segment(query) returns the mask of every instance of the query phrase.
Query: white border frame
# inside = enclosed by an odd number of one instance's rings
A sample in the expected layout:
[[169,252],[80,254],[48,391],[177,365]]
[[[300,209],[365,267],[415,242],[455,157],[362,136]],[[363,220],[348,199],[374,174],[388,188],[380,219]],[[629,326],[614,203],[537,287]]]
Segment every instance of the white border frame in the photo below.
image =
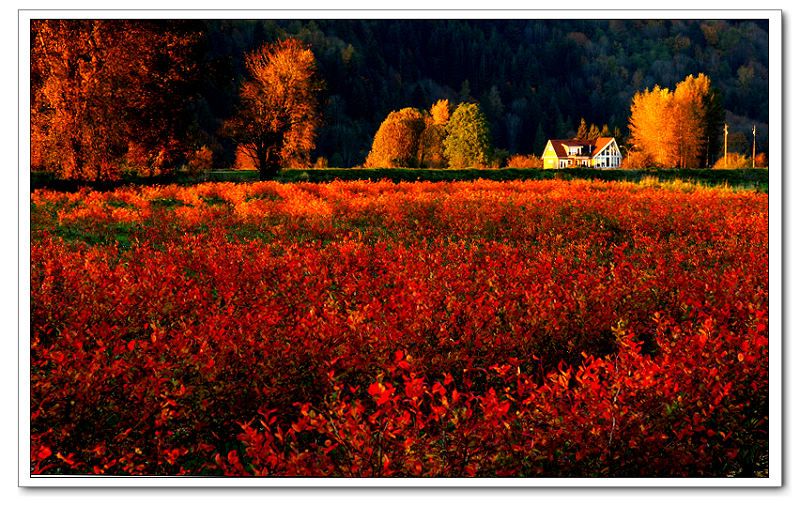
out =
[[[153,10],[21,10],[18,14],[19,83],[18,87],[19,211],[19,306],[18,363],[19,367],[18,426],[19,431],[18,486],[25,487],[379,487],[742,487],[778,487],[783,485],[783,379],[782,360],[783,342],[782,218],[783,132],[783,37],[780,10],[489,10]],[[81,19],[114,19],[137,18],[182,19],[509,19],[764,19],[769,21],[769,122],[770,128],[769,219],[769,282],[770,286],[769,323],[770,346],[769,361],[770,386],[769,399],[769,478],[399,478],[295,478],[36,476],[29,475],[30,435],[30,277],[30,180],[29,176],[30,156],[30,71],[29,32],[30,20],[44,18]]]

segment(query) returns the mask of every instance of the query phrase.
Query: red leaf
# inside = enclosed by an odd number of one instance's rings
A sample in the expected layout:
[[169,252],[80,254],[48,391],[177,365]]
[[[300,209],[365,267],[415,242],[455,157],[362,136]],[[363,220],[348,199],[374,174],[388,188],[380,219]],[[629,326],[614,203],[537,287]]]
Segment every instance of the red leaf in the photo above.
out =
[[43,460],[51,455],[52,455],[52,451],[47,447],[43,447],[37,452],[36,456],[38,460]]

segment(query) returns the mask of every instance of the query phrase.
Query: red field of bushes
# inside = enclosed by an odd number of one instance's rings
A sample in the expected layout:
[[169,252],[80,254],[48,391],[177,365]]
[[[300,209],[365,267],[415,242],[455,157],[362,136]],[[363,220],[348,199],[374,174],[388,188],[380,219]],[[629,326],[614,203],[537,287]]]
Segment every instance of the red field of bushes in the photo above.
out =
[[763,475],[768,442],[768,207],[766,194],[690,186],[553,180],[548,181],[435,183],[337,182],[327,184],[225,183],[63,193],[39,190],[31,194],[31,473],[59,474],[293,476],[425,476],[624,477]]

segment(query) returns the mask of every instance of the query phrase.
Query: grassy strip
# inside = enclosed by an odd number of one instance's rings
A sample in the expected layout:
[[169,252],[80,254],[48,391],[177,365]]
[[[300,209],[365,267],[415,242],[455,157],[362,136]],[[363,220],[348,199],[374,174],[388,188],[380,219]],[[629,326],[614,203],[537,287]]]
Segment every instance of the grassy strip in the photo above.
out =
[[[734,169],[722,170],[700,169],[650,169],[628,170],[568,169],[518,169],[514,168],[492,169],[425,169],[393,168],[387,169],[332,168],[328,169],[283,169],[276,179],[281,182],[303,182],[324,183],[336,180],[347,181],[362,180],[402,182],[427,181],[433,182],[448,181],[472,181],[480,179],[499,181],[559,179],[583,179],[609,181],[639,181],[643,178],[657,178],[662,181],[682,180],[710,186],[726,185],[768,192],[769,173],[767,169]],[[197,178],[192,178],[183,173],[153,178],[127,177],[119,181],[92,183],[56,180],[51,174],[31,173],[31,189],[46,188],[63,191],[73,191],[85,186],[101,191],[129,185],[177,184],[190,185],[200,182],[250,182],[258,180],[258,171],[212,171]]]
[[288,181],[330,182],[336,179],[343,180],[386,179],[396,182],[423,181],[470,181],[480,179],[500,181],[558,179],[584,179],[610,181],[638,181],[645,177],[656,177],[663,181],[679,179],[703,184],[756,185],[768,185],[768,169],[736,169],[722,170],[700,169],[652,169],[630,170],[604,170],[580,168],[568,169],[526,169],[504,168],[502,169],[307,169],[287,169],[281,172],[279,177]]

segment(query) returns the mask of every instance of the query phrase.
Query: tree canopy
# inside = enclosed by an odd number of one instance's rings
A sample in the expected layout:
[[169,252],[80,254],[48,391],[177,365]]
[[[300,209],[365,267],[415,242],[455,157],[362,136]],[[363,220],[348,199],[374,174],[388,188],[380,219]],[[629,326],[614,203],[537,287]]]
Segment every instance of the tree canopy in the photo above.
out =
[[696,76],[689,76],[677,85],[674,92],[658,86],[635,94],[631,105],[630,128],[631,135],[630,142],[633,150],[642,152],[657,165],[668,167],[695,168],[707,165],[712,155],[711,145],[715,143],[722,120],[722,111],[720,106],[718,93],[711,85],[709,78],[703,74]]
[[438,101],[430,107],[430,115],[426,117],[426,123],[425,128],[421,135],[420,144],[420,159],[422,166],[426,167],[439,168],[446,166],[447,162],[444,152],[444,140],[446,137],[446,128],[451,113],[449,100],[444,99]]
[[417,167],[419,163],[420,136],[425,128],[425,116],[423,112],[414,108],[405,108],[398,111],[392,111],[382,123],[375,135],[372,148],[366,160],[365,167],[374,167],[391,168],[398,167]]
[[195,94],[193,78],[196,67],[195,45],[198,37],[187,24],[155,21],[35,20],[31,22],[31,134],[32,164],[53,172],[65,179],[93,180],[117,178],[123,165],[150,174],[171,169],[187,149],[189,117],[187,105]]
[[479,106],[473,103],[461,103],[454,111],[447,124],[447,135],[444,141],[444,153],[448,160],[451,167],[459,167],[482,166],[488,162],[491,149],[491,144],[488,123]]
[[240,86],[240,102],[235,113],[224,125],[224,132],[236,142],[245,153],[251,157],[258,168],[262,179],[273,178],[282,165],[307,164],[310,152],[314,145],[314,135],[320,123],[318,95],[323,87],[322,81],[318,78],[314,56],[308,45],[291,38],[278,42],[265,44],[246,56],[246,65],[249,76]]

